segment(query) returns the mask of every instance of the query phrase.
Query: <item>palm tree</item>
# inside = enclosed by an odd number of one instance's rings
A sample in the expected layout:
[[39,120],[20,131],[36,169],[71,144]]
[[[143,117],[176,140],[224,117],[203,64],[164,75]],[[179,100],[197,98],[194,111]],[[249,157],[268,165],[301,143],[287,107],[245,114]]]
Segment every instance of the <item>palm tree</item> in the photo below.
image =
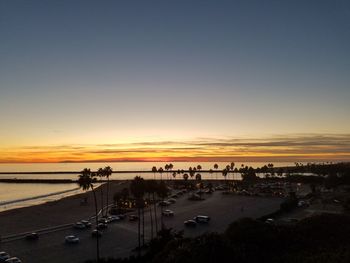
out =
[[233,162],[232,161],[230,165],[230,169],[232,172],[232,178],[234,181],[234,171],[235,163]]
[[187,183],[189,176],[186,172],[185,174],[183,174],[184,183],[186,188],[187,190],[188,188],[188,181]]
[[159,171],[161,178],[161,182],[162,180],[162,175],[164,171],[162,167],[161,166],[158,170],[158,173]]
[[214,166],[215,171],[216,169],[216,181],[218,179],[217,175],[217,171],[219,167],[218,164],[215,163]]
[[171,173],[174,166],[171,162],[168,166],[169,166],[169,169]]
[[226,182],[226,177],[228,172],[227,169],[228,168],[226,168],[222,170],[222,174],[224,177],[224,178]]
[[156,178],[157,169],[156,166],[153,166],[152,169],[152,171],[154,175],[154,181]]
[[[111,167],[109,166],[108,166],[104,168],[104,174],[107,179],[107,196],[106,200],[107,204],[106,202],[107,208],[109,204],[109,183],[110,185],[109,177],[112,175],[113,171]],[[107,214],[108,208],[106,211],[106,216]]]
[[[161,181],[158,186],[157,189],[158,196],[161,198],[162,202],[164,201],[164,198],[166,198],[168,194],[169,189],[168,188],[164,182],[162,181]],[[163,205],[161,205],[161,227],[162,231],[164,229],[163,216],[162,217],[163,213]]]
[[157,181],[153,180],[155,181],[149,181],[151,182],[150,185],[151,190],[150,188],[150,190],[152,194],[153,199],[154,211],[155,222],[156,234],[158,234],[158,226],[157,209],[157,201],[155,197],[155,196],[157,192],[158,185]]
[[[96,174],[92,173],[90,169],[85,168],[81,173],[78,178],[77,182],[80,188],[81,188],[85,191],[91,190],[93,194],[95,207],[95,212],[96,228],[98,224],[98,215],[97,200],[95,191],[94,187],[94,183],[96,183]],[[99,237],[97,234],[96,239],[96,257],[97,263],[100,262],[100,254],[99,241]]]
[[199,189],[199,193],[201,200],[202,198],[202,191],[203,185],[201,181],[201,174],[197,173],[195,177],[195,178],[198,183],[197,182],[197,186]]
[[[96,176],[100,178],[100,181],[102,182],[104,175],[105,177],[104,170],[105,169],[99,168],[96,173]],[[100,188],[101,202],[101,211],[103,212],[104,207],[103,203],[104,205],[103,198],[103,184],[101,183],[99,188]]]
[[143,198],[145,189],[144,185],[144,181],[142,177],[136,176],[130,185],[130,192],[132,193],[136,200],[136,204],[138,211],[138,219],[139,217],[138,224],[138,256],[140,256],[141,244],[141,209],[143,209],[144,205],[144,203]]
[[[151,227],[151,239],[153,239],[153,231],[154,233],[153,222],[152,206],[151,204],[152,202],[151,195],[153,192],[153,181],[149,180],[146,180],[145,183],[145,193],[149,194],[148,195],[149,211],[150,215]],[[153,201],[154,203],[154,200]]]
[[167,163],[164,168],[166,172],[167,178],[168,181],[168,176],[169,166]]

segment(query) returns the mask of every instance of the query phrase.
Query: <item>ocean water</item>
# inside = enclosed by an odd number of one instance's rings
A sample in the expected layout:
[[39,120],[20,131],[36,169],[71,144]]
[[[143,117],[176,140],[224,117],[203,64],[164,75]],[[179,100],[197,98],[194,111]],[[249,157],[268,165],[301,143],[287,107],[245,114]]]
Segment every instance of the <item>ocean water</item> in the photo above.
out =
[[[40,163],[18,164],[0,164],[0,172],[42,172],[49,171],[47,172],[60,171],[58,172],[67,171],[80,171],[85,168],[89,168],[95,170],[101,167],[110,166],[115,171],[150,171],[153,166],[160,167],[164,167],[167,162],[122,162],[108,163],[104,162],[102,163]],[[182,169],[187,169],[190,167],[194,167],[200,164],[204,170],[213,169],[215,162],[204,162],[200,163],[188,162],[171,162],[174,166],[173,170]],[[268,164],[265,162],[248,162],[244,163],[235,163],[235,166],[239,168],[242,164],[256,168]],[[275,162],[274,166],[292,166],[295,164],[291,162]],[[229,163],[225,162],[217,162],[219,169],[225,168]]]
[[70,195],[74,195],[82,192],[76,184],[22,184],[4,183],[0,183],[0,211],[3,211],[21,207],[30,206],[47,202],[57,200]]
[[[26,179],[77,179],[78,174],[20,174],[22,172],[53,172],[76,171],[80,171],[85,168],[89,168],[96,171],[99,167],[111,166],[114,171],[135,171],[135,173],[116,173],[111,176],[111,179],[131,179],[138,175],[146,179],[160,178],[160,174],[146,173],[138,173],[138,171],[151,171],[153,166],[164,168],[166,162],[124,162],[122,163],[49,163],[17,164],[0,164],[0,172],[4,173],[9,172],[18,172],[19,174],[0,174],[0,178],[7,179],[11,178]],[[76,184],[20,184],[0,183],[0,211],[26,206],[43,203],[49,201],[57,200],[66,196],[81,193]],[[201,163],[181,162],[173,162],[174,167],[173,170],[184,169],[191,167],[195,167],[200,164],[203,170],[213,169],[214,163],[208,162]],[[201,173],[203,179],[221,179],[223,178],[220,172],[214,172],[213,174],[205,173]],[[256,168],[264,165],[267,163],[248,162],[243,164]],[[162,176],[163,179],[174,179],[171,172],[165,171]],[[240,174],[230,174],[227,179],[240,179]],[[294,164],[282,162],[273,164],[276,166],[291,166]],[[228,163],[218,162],[219,170],[225,168]],[[242,163],[236,163],[236,167],[241,167]],[[180,179],[183,175],[177,175],[175,179]]]

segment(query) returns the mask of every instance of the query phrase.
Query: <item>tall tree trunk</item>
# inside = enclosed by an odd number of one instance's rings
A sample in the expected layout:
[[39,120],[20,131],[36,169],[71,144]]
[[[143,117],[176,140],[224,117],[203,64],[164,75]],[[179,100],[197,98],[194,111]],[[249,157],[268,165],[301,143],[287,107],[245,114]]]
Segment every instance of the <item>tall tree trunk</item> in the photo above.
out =
[[[95,206],[95,212],[96,228],[98,225],[98,214],[97,201],[96,194],[94,190],[94,188],[92,185],[92,190],[94,198]],[[97,233],[96,238],[96,255],[97,263],[101,262],[100,261],[100,255],[99,240],[99,236]]]
[[157,203],[155,197],[155,193],[153,193],[153,197],[154,209],[155,220],[156,234],[158,234],[158,226],[157,211]]
[[160,217],[161,219],[161,230],[165,229],[164,228],[163,217],[163,203],[164,199],[162,198],[161,213]]
[[101,213],[103,216],[103,207],[104,209],[103,203],[104,205],[103,198],[103,184],[101,184],[100,187],[101,201]]
[[142,214],[142,245],[144,248],[145,240],[145,228],[144,213],[144,203],[143,201]]
[[109,201],[109,185],[110,181],[109,180],[109,176],[107,179],[107,192],[106,205],[107,207],[105,215],[107,216]]
[[149,205],[150,203],[149,208],[150,213],[151,227],[151,239],[153,239],[153,233],[154,231],[153,226],[153,222],[152,207],[151,200],[151,196],[149,193]]
[[138,257],[140,257],[141,243],[141,215],[140,202],[138,205]]

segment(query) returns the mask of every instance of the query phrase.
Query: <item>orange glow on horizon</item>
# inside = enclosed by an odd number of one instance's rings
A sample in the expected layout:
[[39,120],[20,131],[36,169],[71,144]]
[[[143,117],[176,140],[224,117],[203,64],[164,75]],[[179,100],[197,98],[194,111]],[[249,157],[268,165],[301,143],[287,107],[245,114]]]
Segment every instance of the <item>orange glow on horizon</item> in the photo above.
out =
[[28,146],[8,148],[0,148],[0,163],[23,163],[92,162],[128,162],[187,161],[199,161],[203,162],[212,161],[269,161],[311,161],[324,160],[335,161],[339,160],[343,161],[350,160],[349,143],[349,135],[329,135],[327,136],[310,135],[306,136],[280,137],[273,138],[255,139],[200,139],[189,141],[180,142],[176,141],[162,141],[92,145],[63,145],[41,146]]

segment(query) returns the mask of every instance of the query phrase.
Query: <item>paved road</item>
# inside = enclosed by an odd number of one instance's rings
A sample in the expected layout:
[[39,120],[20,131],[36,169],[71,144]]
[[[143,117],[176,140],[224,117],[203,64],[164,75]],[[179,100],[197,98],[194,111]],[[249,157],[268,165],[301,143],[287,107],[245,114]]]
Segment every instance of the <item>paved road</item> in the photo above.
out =
[[[179,198],[176,204],[171,205],[169,208],[175,212],[175,216],[171,218],[165,218],[164,222],[167,227],[171,227],[178,230],[184,229],[185,236],[195,236],[208,231],[213,231],[220,232],[224,231],[229,224],[235,220],[242,217],[259,217],[265,214],[275,211],[279,206],[282,200],[278,198],[247,197],[243,196],[229,196],[223,195],[219,192],[215,192],[214,194],[205,196],[207,200],[201,201],[189,201],[186,196]],[[17,256],[22,259],[24,263],[54,263],[71,262],[69,263],[82,262],[95,257],[95,239],[92,238],[89,230],[82,230],[68,229],[41,236],[39,240],[32,242],[24,240],[19,240],[3,244],[0,249],[8,252],[12,255]],[[137,222],[130,222],[126,220],[109,224],[108,229],[104,231],[101,241],[101,255],[104,257],[121,257],[128,256],[130,252],[137,244]],[[209,215],[212,221],[207,225],[199,225],[195,228],[184,228],[183,221],[192,218],[199,214]],[[71,234],[77,235],[80,239],[81,243],[74,245],[68,245],[64,243],[64,237]],[[147,212],[145,218],[145,223],[146,227],[145,232],[146,239],[150,237],[150,220]],[[241,206],[245,208],[241,212]]]

